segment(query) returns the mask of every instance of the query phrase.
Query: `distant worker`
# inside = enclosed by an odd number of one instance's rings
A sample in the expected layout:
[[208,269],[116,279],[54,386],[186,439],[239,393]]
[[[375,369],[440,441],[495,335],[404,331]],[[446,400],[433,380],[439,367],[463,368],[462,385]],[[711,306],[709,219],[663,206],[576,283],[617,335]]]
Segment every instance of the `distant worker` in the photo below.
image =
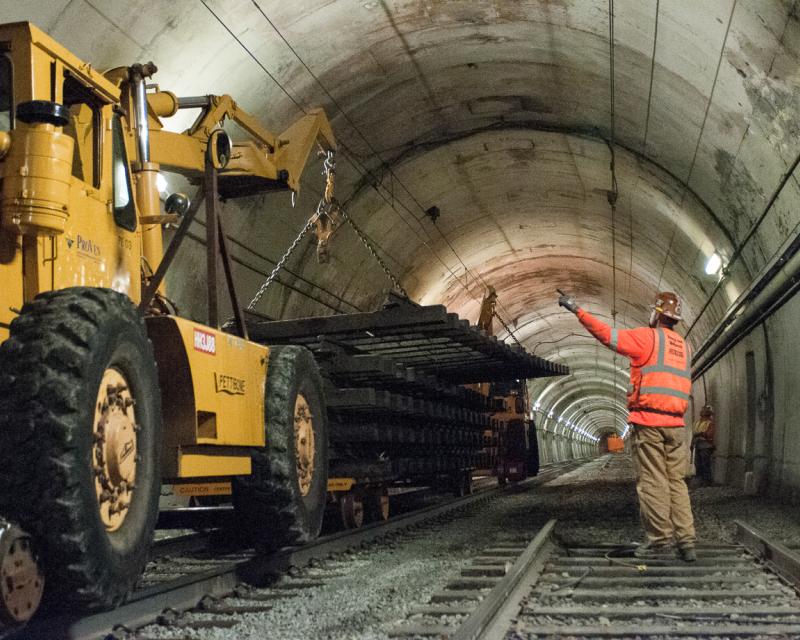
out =
[[631,363],[630,385],[628,395],[629,420],[632,426],[632,446],[638,473],[636,489],[639,499],[640,512],[647,539],[633,553],[638,557],[651,557],[671,553],[673,543],[677,544],[678,554],[686,562],[696,562],[694,521],[684,474],[687,461],[684,418],[691,389],[690,358],[685,340],[672,329],[681,319],[681,303],[676,294],[669,292],[659,293],[651,310],[649,326],[627,330],[615,330],[579,307],[575,300],[560,292],[559,305],[574,313],[590,333],[606,346],[630,359]]
[[696,476],[709,485],[713,483],[712,466],[712,455],[715,449],[714,439],[715,435],[715,420],[712,405],[706,405],[701,408],[700,417],[693,425],[692,449],[694,453]]

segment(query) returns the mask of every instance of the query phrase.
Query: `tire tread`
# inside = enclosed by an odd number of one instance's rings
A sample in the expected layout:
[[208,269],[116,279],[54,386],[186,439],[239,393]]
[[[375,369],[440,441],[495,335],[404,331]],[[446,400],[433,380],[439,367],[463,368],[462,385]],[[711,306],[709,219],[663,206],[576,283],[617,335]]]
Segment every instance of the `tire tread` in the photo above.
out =
[[[118,603],[133,586],[132,580],[120,583],[109,575],[96,554],[90,552],[89,532],[80,505],[80,470],[76,461],[81,454],[75,431],[80,428],[75,417],[81,414],[77,390],[85,383],[80,364],[89,358],[90,336],[103,329],[98,319],[116,315],[138,324],[143,334],[147,336],[143,318],[135,310],[127,297],[112,291],[87,288],[69,288],[42,294],[24,306],[20,315],[11,324],[10,336],[0,347],[0,458],[5,486],[0,492],[0,511],[27,530],[41,547],[49,585],[53,585],[59,597],[67,597],[70,602],[91,607],[107,607]],[[149,351],[145,356],[155,362],[151,342],[146,340]]]
[[[289,458],[291,449],[289,439],[294,433],[287,428],[267,428],[267,446],[253,451],[251,455],[252,475],[237,477],[234,483],[234,503],[246,532],[260,551],[269,551],[284,546],[306,542],[317,535],[317,531],[309,532],[303,524],[299,511],[299,507],[290,483],[296,482]],[[309,368],[316,387],[322,396],[322,379],[312,355],[306,348],[290,345],[270,348],[269,373],[265,398],[266,425],[293,425],[294,415],[288,411],[293,404],[289,397],[294,387],[297,365]],[[324,437],[327,437],[327,415],[322,423]]]

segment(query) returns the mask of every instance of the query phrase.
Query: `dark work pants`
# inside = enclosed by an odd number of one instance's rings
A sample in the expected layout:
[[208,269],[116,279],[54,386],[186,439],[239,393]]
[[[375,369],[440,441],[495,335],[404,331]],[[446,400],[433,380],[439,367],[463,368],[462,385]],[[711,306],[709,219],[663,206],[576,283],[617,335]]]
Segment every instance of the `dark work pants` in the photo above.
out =
[[704,481],[709,483],[713,482],[712,467],[712,457],[713,449],[709,448],[695,448],[695,468],[697,476]]

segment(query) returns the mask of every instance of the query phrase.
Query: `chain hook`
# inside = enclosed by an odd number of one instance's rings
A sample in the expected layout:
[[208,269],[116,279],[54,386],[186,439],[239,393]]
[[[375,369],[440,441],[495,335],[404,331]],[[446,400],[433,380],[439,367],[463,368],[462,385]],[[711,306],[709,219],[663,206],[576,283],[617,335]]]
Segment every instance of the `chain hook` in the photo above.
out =
[[335,168],[335,153],[331,149],[320,153],[325,153],[325,158],[323,162],[323,174],[326,179],[325,191],[317,206],[316,212],[313,221],[317,238],[317,257],[320,264],[328,263],[330,256],[328,248],[331,237],[341,224],[342,219],[339,206],[334,196]]
[[[252,310],[264,295],[269,287],[283,268],[291,255],[299,245],[302,239],[311,229],[315,228],[317,239],[317,255],[320,263],[325,263],[329,260],[328,245],[330,237],[340,225],[342,219],[341,210],[334,197],[335,156],[333,150],[320,150],[320,154],[325,156],[323,163],[323,174],[326,179],[325,193],[318,203],[315,211],[271,272],[263,284],[259,288],[254,297],[248,305],[247,309]],[[292,191],[292,207],[296,200],[296,192]]]

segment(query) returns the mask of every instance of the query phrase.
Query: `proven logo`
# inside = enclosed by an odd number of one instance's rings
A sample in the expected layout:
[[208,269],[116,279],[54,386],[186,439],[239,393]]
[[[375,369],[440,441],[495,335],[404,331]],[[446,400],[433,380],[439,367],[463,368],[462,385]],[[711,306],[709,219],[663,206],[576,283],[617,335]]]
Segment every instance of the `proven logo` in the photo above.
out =
[[194,349],[214,356],[216,353],[216,335],[199,329],[194,329]]
[[101,249],[95,242],[88,238],[84,238],[78,233],[76,241],[78,251],[95,257],[99,257],[101,253]]

